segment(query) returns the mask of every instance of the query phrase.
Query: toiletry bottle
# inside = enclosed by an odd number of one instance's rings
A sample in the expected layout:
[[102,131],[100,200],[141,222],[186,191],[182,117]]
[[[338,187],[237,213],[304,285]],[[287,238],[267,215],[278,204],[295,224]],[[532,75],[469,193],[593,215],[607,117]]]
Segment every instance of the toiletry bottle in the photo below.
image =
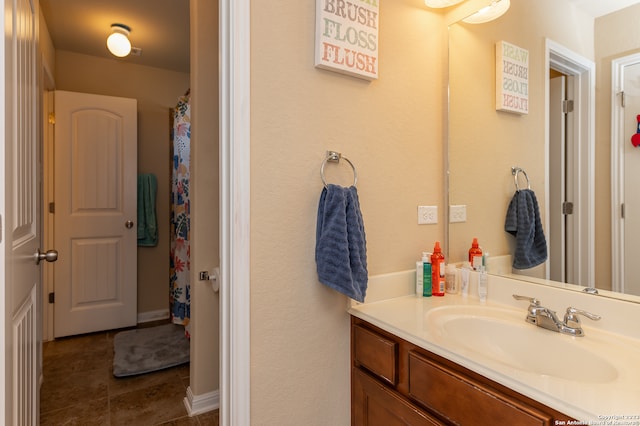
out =
[[432,280],[432,292],[433,296],[444,296],[445,292],[445,258],[441,250],[439,241],[436,241],[433,252],[431,256]]
[[423,297],[432,297],[432,271],[431,258],[430,260],[431,253],[427,252],[423,252],[422,260],[423,270]]
[[416,289],[415,287],[416,296],[421,297],[422,297],[423,293],[423,261],[416,261]]
[[472,243],[472,245],[468,252],[469,256],[469,261],[473,269],[477,271],[482,263],[482,250],[479,246],[478,240],[474,236]]
[[467,297],[468,295],[469,286],[470,272],[472,268],[471,267],[469,262],[464,262],[464,263],[461,269],[461,293],[463,297]]
[[479,299],[482,303],[486,302],[488,290],[488,277],[484,265],[480,265],[480,271],[478,275],[478,293]]
[[457,274],[455,265],[451,264],[447,264],[445,270],[445,285],[446,293],[453,294],[457,294],[458,290],[457,286],[456,277]]

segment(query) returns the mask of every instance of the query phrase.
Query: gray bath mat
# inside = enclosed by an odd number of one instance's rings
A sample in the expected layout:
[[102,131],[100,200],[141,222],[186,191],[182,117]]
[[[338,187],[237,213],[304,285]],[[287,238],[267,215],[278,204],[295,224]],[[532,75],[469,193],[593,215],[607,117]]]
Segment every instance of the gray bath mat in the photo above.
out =
[[183,364],[189,362],[190,352],[189,341],[185,335],[184,327],[176,324],[167,324],[161,326],[138,329],[120,332],[114,336],[114,350],[113,373],[115,377],[123,377],[141,374],[159,370]]

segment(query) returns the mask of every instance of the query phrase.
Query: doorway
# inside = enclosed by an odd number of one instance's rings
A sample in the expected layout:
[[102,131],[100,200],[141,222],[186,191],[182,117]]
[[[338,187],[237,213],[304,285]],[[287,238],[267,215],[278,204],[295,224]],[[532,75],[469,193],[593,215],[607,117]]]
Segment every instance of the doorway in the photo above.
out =
[[611,183],[612,201],[611,205],[612,229],[612,290],[628,294],[640,295],[640,281],[634,269],[635,263],[635,238],[640,232],[640,217],[637,213],[640,209],[640,199],[633,184],[640,179],[640,146],[635,135],[640,133],[640,88],[637,83],[640,79],[640,53],[612,60],[612,87],[611,100],[612,112],[611,135]]
[[[175,56],[173,61],[163,58],[161,62],[154,62],[158,49],[148,38],[156,38],[158,23],[171,22],[172,32],[159,31],[158,38],[165,41],[168,36],[180,52],[189,51],[189,2],[178,2],[171,0],[142,0],[134,2],[119,0],[107,2],[92,0],[40,0],[42,14],[48,31],[41,31],[42,63],[50,83],[47,88],[100,95],[138,99],[138,173],[155,175],[158,183],[156,204],[157,223],[161,226],[156,246],[137,247],[137,268],[138,302],[136,308],[136,322],[148,322],[169,318],[169,305],[168,300],[170,268],[170,242],[169,238],[171,171],[170,109],[175,107],[179,99],[190,88],[189,56]],[[141,56],[118,59],[110,55],[104,44],[112,22],[125,16],[132,27],[131,39],[134,46],[142,48]],[[53,339],[53,314],[48,299],[55,290],[53,286],[43,291],[46,324],[43,330],[43,339]],[[168,42],[162,56],[174,56],[175,47],[169,48]],[[73,21],[78,15],[95,16],[93,20],[81,19]],[[49,216],[45,211],[46,226],[50,229]],[[85,43],[69,45],[69,39]],[[52,126],[45,115],[45,127]],[[70,25],[69,22],[82,22],[82,25]],[[52,193],[49,202],[55,202]],[[178,40],[187,40],[184,45]]]
[[[546,43],[547,76],[546,81],[546,140],[545,144],[546,158],[546,211],[547,223],[545,231],[549,237],[550,255],[547,265],[547,278],[589,287],[595,287],[594,245],[595,237],[595,186],[594,173],[595,129],[594,125],[595,109],[595,63],[548,39]],[[551,95],[560,92],[564,92],[573,98],[572,107],[566,106],[567,111],[571,109],[571,120],[567,122],[563,116],[560,133],[567,138],[566,148],[551,144]],[[565,76],[565,88],[559,87],[554,92],[552,88],[551,69]],[[562,188],[552,201],[552,187]]]
[[573,132],[573,124],[575,96],[572,92],[575,85],[573,76],[564,74],[551,68],[550,72],[549,117],[549,159],[550,203],[549,207],[550,211],[549,251],[550,279],[564,283],[575,282],[576,266],[574,239],[576,219],[573,209],[576,192],[575,182],[577,178],[574,157],[576,141]]
[[[223,159],[219,162],[223,165],[226,180],[222,183],[221,208],[225,213],[226,218],[236,218],[232,226],[220,227],[230,230],[229,236],[220,246],[230,250],[223,255],[222,264],[230,267],[222,272],[221,282],[225,297],[221,301],[223,323],[222,328],[225,338],[221,339],[220,352],[226,354],[221,370],[225,371],[224,379],[220,379],[220,387],[225,400],[222,424],[230,424],[230,418],[241,423],[249,419],[249,355],[250,351],[248,294],[249,290],[249,273],[246,267],[249,250],[247,238],[249,210],[248,198],[249,188],[248,176],[243,172],[249,170],[249,146],[248,129],[250,124],[248,107],[249,95],[249,54],[250,4],[248,0],[233,1],[227,0],[221,1],[218,14],[218,3],[207,0],[191,0],[192,16],[197,18],[199,25],[191,31],[195,38],[202,38],[203,45],[197,50],[201,67],[197,75],[203,77],[192,80],[194,88],[200,82],[208,82],[213,88],[223,87],[226,93],[220,95],[220,110]],[[200,341],[196,347],[204,368],[198,370],[194,361],[191,365],[193,376],[199,378],[198,386],[187,391],[197,403],[203,402],[201,396],[209,385],[211,366],[217,364],[212,356],[215,350],[208,341]],[[220,62],[223,71],[220,80],[211,78],[217,71],[217,43],[213,43],[208,31],[218,31],[218,21],[220,26],[222,52]],[[214,112],[218,113],[218,92],[212,99],[205,93],[199,98],[204,105],[215,105]],[[201,254],[203,268],[208,267],[204,263],[216,260],[203,250]],[[232,188],[243,193],[233,206],[229,201],[233,193]],[[213,141],[217,132],[208,132],[203,129],[199,129],[203,142],[210,134]],[[202,158],[202,171],[212,168],[207,158]],[[234,294],[228,293],[230,276],[234,276]],[[202,328],[218,329],[218,323],[210,324],[205,321]],[[40,333],[40,323],[33,327]],[[236,151],[233,156],[229,156],[232,147]],[[209,238],[204,231],[201,238]],[[202,179],[207,180],[210,176],[205,174]],[[40,76],[41,69],[33,73]],[[34,65],[40,61],[34,60],[30,63]],[[13,65],[9,59],[7,66]]]

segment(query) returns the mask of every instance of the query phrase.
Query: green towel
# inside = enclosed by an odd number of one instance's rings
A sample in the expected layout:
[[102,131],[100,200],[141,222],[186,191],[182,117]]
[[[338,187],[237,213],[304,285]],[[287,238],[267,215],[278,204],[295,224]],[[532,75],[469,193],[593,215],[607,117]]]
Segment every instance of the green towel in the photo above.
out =
[[137,218],[138,222],[137,229],[137,234],[138,246],[156,246],[158,241],[158,235],[156,215],[156,206],[157,180],[154,174],[142,174],[138,176],[137,189]]

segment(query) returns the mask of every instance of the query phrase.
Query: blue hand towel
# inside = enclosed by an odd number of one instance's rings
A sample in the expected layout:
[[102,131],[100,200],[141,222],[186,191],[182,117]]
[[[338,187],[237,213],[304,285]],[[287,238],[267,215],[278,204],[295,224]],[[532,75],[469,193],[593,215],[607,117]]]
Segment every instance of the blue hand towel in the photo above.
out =
[[537,200],[534,192],[529,189],[516,191],[508,207],[505,223],[505,230],[516,237],[516,244],[515,253],[513,257],[513,267],[517,269],[525,269],[532,268],[545,262],[547,258],[547,246],[541,222]]
[[354,186],[347,188],[336,185],[329,184],[322,191],[319,203],[316,234],[316,260],[318,276],[321,283],[342,293],[359,302],[364,302],[368,281],[365,232],[357,192]]
[[156,246],[158,242],[158,234],[156,214],[156,205],[157,180],[154,174],[142,174],[138,176],[137,188],[138,192],[137,213],[137,234],[138,246]]

